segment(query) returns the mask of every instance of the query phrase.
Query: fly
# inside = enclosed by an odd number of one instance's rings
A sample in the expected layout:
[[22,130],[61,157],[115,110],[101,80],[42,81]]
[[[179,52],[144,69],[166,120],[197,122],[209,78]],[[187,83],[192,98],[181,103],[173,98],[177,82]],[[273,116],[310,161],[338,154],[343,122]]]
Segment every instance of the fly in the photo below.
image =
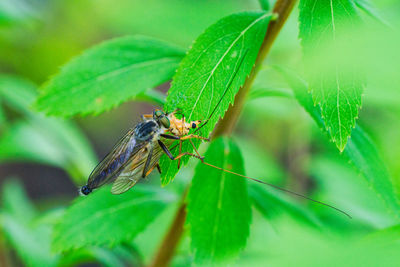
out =
[[141,117],[143,121],[137,124],[134,128],[130,129],[122,139],[116,144],[112,150],[95,168],[90,175],[87,184],[81,188],[81,192],[85,195],[87,195],[97,188],[107,183],[114,182],[111,191],[114,194],[120,194],[125,192],[135,185],[141,178],[146,178],[155,168],[162,173],[158,162],[163,152],[172,160],[180,160],[181,157],[188,155],[202,160],[202,156],[186,152],[173,156],[168,148],[174,140],[184,141],[192,138],[205,140],[209,139],[193,134],[188,134],[190,130],[196,128],[200,123],[200,121],[195,121],[187,122],[183,119],[179,119],[174,115],[178,112],[173,112],[169,114],[160,110],[156,110],[151,114],[146,114]]
[[[206,120],[200,126],[201,120],[187,122],[182,114],[182,119],[176,117],[177,111],[170,113],[164,112],[160,110],[156,110],[151,114],[142,115],[142,122],[138,123],[135,127],[129,130],[124,136],[95,168],[89,176],[87,184],[80,188],[82,194],[86,195],[90,194],[93,190],[107,183],[113,182],[111,194],[120,194],[125,192],[135,185],[139,180],[146,177],[156,168],[160,174],[159,160],[163,152],[172,160],[178,160],[178,169],[180,166],[180,159],[184,156],[190,156],[198,159],[204,164],[228,173],[232,174],[264,184],[278,190],[297,196],[333,209],[351,218],[349,214],[333,206],[278,186],[250,177],[230,171],[208,163],[204,159],[198,152],[191,139],[199,139],[209,141],[209,139],[195,134],[205,126],[214,114],[225,95],[229,90],[232,83],[245,58],[247,52],[246,50],[236,69],[217,104],[212,111]],[[196,154],[181,151],[183,141],[189,140],[193,147]],[[173,156],[169,148],[175,140],[179,140],[179,155]],[[192,134],[188,133],[193,129],[195,129]]]

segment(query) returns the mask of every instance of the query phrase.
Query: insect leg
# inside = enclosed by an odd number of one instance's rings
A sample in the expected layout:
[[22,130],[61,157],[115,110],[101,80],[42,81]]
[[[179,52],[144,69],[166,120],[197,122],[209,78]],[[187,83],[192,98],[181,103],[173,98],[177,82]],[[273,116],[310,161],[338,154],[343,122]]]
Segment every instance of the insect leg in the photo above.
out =
[[199,139],[207,141],[211,141],[209,140],[211,139],[200,136],[192,134],[191,134],[180,138],[180,140],[184,141],[185,140],[194,138],[195,139]]
[[[179,143],[179,154],[183,153],[182,152],[182,140],[180,140]],[[181,160],[179,158],[177,166],[179,170],[180,167],[180,164]]]
[[164,134],[160,134],[160,136],[167,139],[180,140],[184,141],[185,140],[195,138],[195,139],[199,139],[207,141],[211,141],[209,140],[211,139],[200,136],[191,134],[186,136],[182,137],[171,135]]
[[157,164],[155,165],[147,171],[146,175],[144,176],[146,177],[154,170],[154,168],[158,167],[156,168],[160,171],[159,165]]
[[[182,115],[181,126],[182,126],[181,129],[181,135],[183,134],[183,130],[185,118],[183,113]],[[182,140],[180,140],[179,143],[179,154],[183,153],[182,152]],[[180,164],[181,160],[179,158],[177,165],[178,169],[180,168]]]
[[162,149],[167,155],[171,160],[177,160],[186,155],[196,158],[201,159],[199,160],[203,161],[204,157],[199,156],[188,152],[185,152],[180,154],[175,157],[173,156],[164,143],[159,140],[158,139],[158,143]]
[[181,139],[179,138],[181,137],[172,135],[164,134],[160,134],[160,136],[167,139],[177,140]]
[[151,114],[143,114],[141,117],[143,121],[149,120],[149,119],[153,118],[153,115]]
[[157,169],[160,174],[162,173],[161,170],[160,165],[157,163],[156,165]]
[[190,142],[196,153],[199,157],[202,157],[199,153],[194,144],[192,140],[190,139],[188,139]]
[[153,147],[150,147],[150,148],[145,164],[142,174],[142,178],[146,177],[147,175],[147,173],[149,169],[149,167],[151,160],[153,152]]
[[174,160],[174,157],[166,146],[162,141],[158,140],[158,143],[162,149],[171,160]]

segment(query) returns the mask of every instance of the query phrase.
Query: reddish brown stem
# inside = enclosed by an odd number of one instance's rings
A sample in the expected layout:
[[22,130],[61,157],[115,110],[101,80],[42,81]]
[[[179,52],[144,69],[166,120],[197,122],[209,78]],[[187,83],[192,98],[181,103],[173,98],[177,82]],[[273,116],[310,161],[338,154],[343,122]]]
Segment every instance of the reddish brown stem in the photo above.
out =
[[184,231],[184,223],[186,219],[186,204],[182,198],[182,202],[178,209],[174,219],[168,231],[157,252],[153,261],[150,265],[152,267],[159,267],[168,266],[168,264],[171,260],[175,252],[175,250],[178,245],[182,235]]

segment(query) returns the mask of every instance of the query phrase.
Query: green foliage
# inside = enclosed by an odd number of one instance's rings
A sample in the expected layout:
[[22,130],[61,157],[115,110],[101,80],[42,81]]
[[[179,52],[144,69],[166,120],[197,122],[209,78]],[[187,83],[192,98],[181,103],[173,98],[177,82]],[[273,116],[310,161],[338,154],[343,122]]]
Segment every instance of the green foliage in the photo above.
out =
[[259,3],[262,9],[268,11],[270,10],[270,3],[269,1],[271,0],[259,0]]
[[[263,41],[269,42],[266,32],[271,16],[263,11],[234,13],[243,10],[261,9],[270,10],[273,2],[283,7],[289,1],[200,1],[122,0],[116,5],[111,1],[44,1],[34,6],[25,0],[5,0],[0,3],[0,69],[19,76],[0,75],[0,163],[27,161],[55,166],[65,170],[76,184],[83,184],[97,160],[87,140],[73,122],[44,116],[36,111],[63,117],[92,114],[97,115],[132,99],[163,107],[168,112],[180,109],[187,120],[202,120],[207,123],[197,134],[208,137],[233,101],[241,85],[252,86],[234,135],[237,144],[226,136],[198,149],[201,155],[205,151],[205,161],[222,168],[247,175],[328,203],[351,214],[352,220],[321,205],[285,195],[266,186],[211,167],[196,160],[180,170],[179,179],[164,189],[139,185],[122,195],[113,196],[106,186],[69,204],[56,186],[49,188],[23,165],[5,164],[5,173],[20,171],[28,179],[34,202],[28,198],[21,185],[14,180],[5,181],[1,197],[0,220],[0,255],[13,265],[42,266],[78,266],[88,264],[111,266],[146,266],[164,253],[173,258],[167,264],[174,266],[205,265],[229,265],[234,258],[235,266],[292,265],[300,266],[351,265],[398,266],[399,212],[400,206],[395,185],[400,169],[398,162],[400,147],[398,76],[398,27],[386,27],[400,23],[395,0],[380,1],[358,0],[300,0],[298,21],[292,13],[273,45],[264,64],[295,67],[296,73],[280,68],[291,89],[283,88],[281,75],[261,66],[255,72],[253,68]],[[77,119],[103,156],[105,146],[139,115],[154,108],[128,104],[96,118],[88,117]],[[126,33],[143,33],[181,44],[196,39],[188,52],[172,44],[142,36],[130,36],[111,39],[87,49],[88,45]],[[177,173],[176,163],[164,156],[161,160],[161,185],[168,185]],[[185,219],[184,213],[175,213],[182,200],[188,203],[184,232],[171,221]],[[36,83],[41,83],[64,62],[81,51],[42,87],[38,97]],[[357,123],[363,93],[362,123],[368,134]],[[173,78],[172,85],[166,96],[166,86],[155,87]],[[185,141],[183,151],[193,151],[190,142]],[[245,81],[251,72],[256,83]],[[311,115],[299,111],[297,102]],[[179,148],[171,146],[172,153],[177,156]],[[369,82],[364,91],[364,72]],[[306,82],[296,74],[305,72]],[[321,135],[312,120],[327,135]],[[305,68],[300,64],[302,49]],[[339,153],[327,137],[344,153]],[[374,4],[386,7],[379,11]],[[158,183],[157,179],[149,179],[149,183]],[[176,201],[175,193],[180,195],[181,201]],[[38,191],[45,193],[36,200]],[[251,213],[252,206],[260,212]],[[83,18],[82,13],[93,14]]]
[[267,219],[271,219],[272,216],[279,211],[287,213],[292,216],[296,219],[314,227],[321,227],[321,223],[319,219],[313,214],[296,202],[292,201],[276,192],[267,189],[265,185],[261,185],[256,183],[252,183],[249,187],[249,195],[254,205]]
[[292,97],[292,95],[290,91],[284,89],[276,88],[252,88],[251,92],[250,92],[248,97],[250,101],[251,100],[266,97]]
[[355,5],[362,10],[371,17],[383,24],[388,26],[389,24],[382,16],[377,8],[368,0],[354,0]]
[[135,186],[135,190],[131,190],[124,194],[120,195],[111,195],[109,186],[102,188],[86,197],[77,200],[67,211],[55,228],[53,242],[53,249],[56,251],[66,251],[71,249],[84,247],[88,245],[114,245],[126,241],[130,241],[148,225],[165,207],[170,202],[174,199],[173,195],[169,194],[165,191],[150,187]]
[[82,183],[95,164],[96,158],[86,139],[74,124],[70,122],[52,118],[47,118],[40,114],[33,112],[30,108],[37,95],[35,90],[35,86],[30,82],[17,77],[5,75],[0,75],[0,96],[4,105],[21,114],[23,119],[18,119],[11,123],[0,137],[0,162],[11,161],[30,161],[48,164],[63,168],[71,175],[76,183]]
[[52,115],[67,116],[79,114],[83,115],[91,113],[98,114],[118,105],[142,93],[147,89],[157,86],[170,79],[184,53],[182,49],[164,42],[152,38],[139,36],[124,37],[105,42],[90,49],[64,66],[59,74],[53,77],[46,85],[36,104],[38,109]]
[[[237,255],[245,246],[247,238],[249,234],[249,226],[251,219],[251,212],[247,192],[247,185],[245,179],[219,170],[205,165],[199,162],[196,168],[188,196],[188,209],[187,221],[190,230],[191,244],[195,262],[202,263],[209,263]],[[211,143],[205,155],[207,162],[225,169],[242,174],[244,174],[243,160],[239,149],[232,140],[225,138],[218,138]]]
[[6,212],[10,214],[16,219],[24,223],[27,223],[32,220],[37,214],[37,213],[31,202],[29,200],[26,195],[26,193],[22,186],[18,181],[13,179],[9,179],[4,183],[2,191],[2,207]]
[[308,78],[309,84],[315,103],[320,105],[323,119],[327,130],[331,138],[336,144],[340,151],[344,149],[352,129],[355,125],[358,117],[358,111],[361,106],[361,97],[364,82],[358,66],[352,56],[358,48],[352,47],[352,31],[355,31],[359,20],[354,4],[351,0],[323,0],[319,1],[307,0],[302,0],[299,7],[300,11],[299,19],[300,25],[300,31],[299,35],[303,49],[303,53],[307,64]]
[[[374,143],[358,124],[353,131],[353,134],[347,145],[343,153],[348,157],[350,161],[363,175],[370,187],[374,189],[377,194],[384,202],[390,211],[397,216],[399,216],[399,210],[400,206],[390,177],[387,171],[387,169],[376,148]],[[325,129],[321,113],[321,109],[317,106],[314,106],[311,96],[307,91],[307,83],[291,71],[278,68],[278,69],[284,76],[294,91],[296,98],[303,107],[312,117],[321,129]]]
[[[180,64],[169,91],[164,109],[170,112],[180,108],[187,120],[206,120],[212,113],[214,108],[218,105],[216,111],[199,133],[203,136],[208,137],[218,121],[222,117],[229,106],[233,101],[235,95],[249,74],[255,62],[271,16],[263,12],[243,12],[226,17],[209,27],[203,34],[198,37],[189,51]],[[172,181],[178,171],[176,163],[172,162],[165,155],[161,157],[162,184],[165,185]],[[192,151],[190,143],[186,142],[183,147],[184,151]],[[232,78],[232,83],[229,89],[227,87]],[[219,104],[219,102],[225,91],[226,93]],[[236,77],[233,76],[237,70]],[[177,152],[177,148],[173,152]]]
[[22,0],[3,0],[0,4],[0,26],[8,26],[26,21],[27,20],[33,19],[37,17],[38,10],[40,7],[40,5],[32,5]]
[[32,222],[35,217],[37,212],[28,199],[24,190],[20,184],[14,180],[8,180],[4,186],[2,192],[2,201],[3,211],[0,218],[0,226],[5,235],[7,240],[12,244],[18,254],[27,266],[55,266],[56,262],[57,256],[50,253],[50,230],[47,224],[36,225],[32,225]]

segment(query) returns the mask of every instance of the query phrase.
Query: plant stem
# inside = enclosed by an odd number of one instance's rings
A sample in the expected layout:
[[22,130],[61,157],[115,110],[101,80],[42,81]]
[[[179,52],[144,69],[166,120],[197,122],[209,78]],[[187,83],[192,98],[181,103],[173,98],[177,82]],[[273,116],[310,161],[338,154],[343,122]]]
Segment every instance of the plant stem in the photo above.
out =
[[264,60],[277,36],[289,15],[297,0],[278,0],[274,6],[273,13],[277,15],[276,19],[270,22],[258,56],[254,66],[248,78],[235,97],[234,105],[230,106],[223,119],[218,124],[213,134],[213,138],[223,135],[230,136],[237,122],[244,105],[247,96],[261,65]]
[[186,219],[186,206],[185,199],[188,191],[187,187],[181,198],[181,202],[175,215],[174,219],[155,256],[152,262],[149,266],[152,267],[157,267],[168,266],[168,264],[171,260],[174,254],[176,248],[179,242],[184,231],[184,223]]
[[[232,132],[237,122],[244,105],[248,93],[259,70],[261,65],[264,60],[277,36],[293,8],[297,0],[277,0],[273,9],[273,13],[277,15],[277,18],[269,23],[267,31],[254,66],[248,78],[235,97],[234,105],[230,106],[223,119],[218,124],[212,136],[212,140],[221,135],[229,136]],[[185,191],[182,201],[173,221],[156,254],[155,258],[150,266],[168,266],[169,262],[172,258],[175,250],[184,231],[183,227],[186,217],[186,204],[184,201],[186,195]]]

